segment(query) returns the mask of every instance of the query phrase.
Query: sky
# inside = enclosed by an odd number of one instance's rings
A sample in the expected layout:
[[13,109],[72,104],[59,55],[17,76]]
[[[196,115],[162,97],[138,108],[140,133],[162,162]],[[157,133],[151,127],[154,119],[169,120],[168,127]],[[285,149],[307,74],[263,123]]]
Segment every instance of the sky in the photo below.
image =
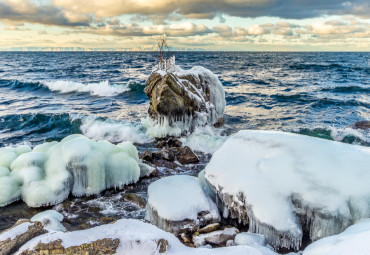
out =
[[230,51],[370,51],[370,0],[347,1],[339,0],[0,0],[0,50],[33,47],[76,47],[102,49],[143,49],[153,47],[164,32],[167,36],[168,44],[176,48]]

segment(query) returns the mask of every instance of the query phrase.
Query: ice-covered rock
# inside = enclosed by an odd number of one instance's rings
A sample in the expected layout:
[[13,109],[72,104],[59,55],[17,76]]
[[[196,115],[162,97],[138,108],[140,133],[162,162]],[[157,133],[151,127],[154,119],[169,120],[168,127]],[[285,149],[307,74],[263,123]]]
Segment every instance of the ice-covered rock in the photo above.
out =
[[220,218],[217,208],[213,201],[206,195],[201,186],[198,178],[192,176],[182,175],[172,176],[161,179],[150,184],[148,188],[148,201],[146,209],[146,219],[155,225],[165,230],[177,234],[185,232],[193,232],[199,229],[199,227],[204,226],[210,223],[219,222]]
[[214,155],[205,169],[205,178],[219,200],[224,206],[223,216],[237,218],[241,222],[249,225],[249,231],[265,235],[267,243],[275,247],[300,248],[303,233],[308,233],[308,237],[313,241],[324,237],[340,233],[347,227],[360,218],[369,217],[370,213],[370,186],[367,182],[370,178],[370,148],[352,145],[300,135],[274,131],[256,131],[248,130],[239,132],[228,140]]
[[235,237],[239,232],[239,230],[234,227],[230,227],[232,228],[226,228],[223,230],[214,231],[209,233],[201,234],[193,237],[193,242],[196,247],[205,246],[203,245],[210,244],[214,244],[218,245],[223,244],[230,240],[233,240]]
[[64,217],[62,214],[54,210],[47,210],[33,216],[31,219],[32,222],[41,222],[45,229],[55,231],[65,231],[66,229],[61,223]]
[[349,227],[343,232],[337,235],[332,236],[324,238],[315,242],[311,244],[303,251],[303,255],[346,255],[351,254],[362,255],[366,255],[370,254],[370,219],[364,219]]
[[31,254],[124,254],[159,254],[164,253],[170,255],[236,255],[240,254],[247,255],[261,255],[261,252],[252,247],[244,246],[237,246],[213,249],[201,248],[191,248],[184,245],[173,235],[158,228],[153,225],[138,220],[122,219],[111,224],[103,225],[93,228],[85,230],[70,232],[60,232],[48,233],[37,237],[28,242],[20,248],[16,254],[18,255],[22,254],[26,255]]
[[178,66],[174,65],[169,71],[154,71],[146,81],[146,86],[144,91],[150,100],[150,104],[148,112],[149,116],[145,122],[148,129],[148,133],[154,137],[163,137],[167,135],[178,136],[185,132],[191,132],[196,126],[213,125],[223,118],[223,112],[226,104],[225,97],[225,93],[222,85],[217,76],[204,67],[196,66],[189,70],[183,70]]
[[31,207],[36,207],[56,204],[65,200],[71,192],[75,196],[98,194],[106,188],[120,188],[125,185],[137,182],[140,176],[148,176],[154,169],[140,162],[137,149],[129,141],[114,145],[106,141],[95,142],[82,135],[71,135],[58,142],[46,143],[35,147],[31,152],[29,147],[9,148],[0,148],[0,206],[4,206],[21,198]]
[[22,219],[17,221],[17,223],[12,227],[0,233],[0,255],[14,254],[19,248],[30,240],[34,238],[47,232],[43,227],[40,222],[33,223],[28,220]]

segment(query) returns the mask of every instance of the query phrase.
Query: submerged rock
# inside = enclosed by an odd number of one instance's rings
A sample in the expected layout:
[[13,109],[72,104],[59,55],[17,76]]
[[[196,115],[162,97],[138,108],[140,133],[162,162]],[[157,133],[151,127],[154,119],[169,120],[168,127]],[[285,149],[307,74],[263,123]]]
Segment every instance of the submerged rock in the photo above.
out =
[[0,255],[6,255],[13,254],[23,245],[32,239],[47,232],[43,227],[42,222],[35,222],[33,223],[28,220],[22,219],[17,221],[17,223],[12,227],[0,233]]
[[370,148],[352,145],[306,136],[274,131],[255,131],[249,130],[239,132],[228,140],[214,155],[205,169],[205,177],[209,186],[202,183],[204,187],[212,189],[217,195],[217,199],[223,206],[223,217],[228,218],[236,218],[242,223],[249,226],[249,232],[263,234],[266,238],[266,242],[277,249],[282,247],[298,249],[301,245],[303,234],[307,233],[307,238],[313,241],[331,235],[338,234],[358,219],[370,216],[370,187],[368,183],[370,176]]
[[157,137],[164,137],[168,135],[178,136],[185,132],[192,132],[196,126],[211,125],[222,122],[223,113],[226,103],[224,90],[217,76],[207,69],[202,67],[196,66],[189,70],[182,70],[179,66],[174,66],[173,70],[168,72],[160,71],[153,72],[146,81],[146,86],[144,91],[150,100],[150,104],[148,112],[153,128],[152,136]]
[[217,208],[213,201],[204,193],[197,178],[195,177],[183,175],[167,177],[154,182],[148,187],[148,201],[146,209],[146,214],[145,218],[152,223],[160,228],[178,235],[182,233],[192,233],[196,231],[201,227],[210,223],[219,222],[220,218]]
[[350,125],[349,127],[355,129],[366,130],[370,130],[370,121],[366,121],[366,120],[364,121],[358,121]]
[[178,161],[182,164],[186,164],[197,163],[199,162],[199,159],[197,155],[187,146],[180,148],[177,153],[176,157]]

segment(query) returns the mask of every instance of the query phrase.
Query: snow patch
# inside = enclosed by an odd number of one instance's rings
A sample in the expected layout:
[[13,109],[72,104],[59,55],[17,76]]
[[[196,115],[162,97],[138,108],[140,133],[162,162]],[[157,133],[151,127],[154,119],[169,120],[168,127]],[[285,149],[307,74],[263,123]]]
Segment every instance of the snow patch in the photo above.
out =
[[38,221],[41,222],[45,229],[53,231],[65,231],[66,229],[61,223],[62,219],[63,221],[64,216],[58,212],[54,210],[46,210],[46,211],[39,213],[35,215],[31,218],[31,221],[34,222]]

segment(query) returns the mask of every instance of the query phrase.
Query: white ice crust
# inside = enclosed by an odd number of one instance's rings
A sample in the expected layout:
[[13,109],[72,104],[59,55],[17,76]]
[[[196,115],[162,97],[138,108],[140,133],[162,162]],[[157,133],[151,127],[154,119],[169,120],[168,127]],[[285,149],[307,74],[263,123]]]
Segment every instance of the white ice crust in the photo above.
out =
[[24,148],[14,148],[8,147],[0,149],[0,165],[1,169],[0,182],[0,206],[6,205],[21,198],[31,207],[36,207],[56,204],[61,202],[67,198],[70,193],[76,196],[80,196],[97,194],[108,188],[120,188],[125,185],[137,182],[140,176],[140,169],[139,162],[142,170],[146,168],[139,161],[137,149],[129,141],[114,145],[106,141],[95,142],[82,135],[71,135],[58,142],[45,143],[36,147],[31,151]]
[[[155,210],[160,218],[171,221],[181,221],[187,219],[196,221],[200,212],[209,212],[210,219],[220,220],[220,217],[216,205],[204,192],[199,181],[196,177],[184,175],[178,175],[174,176],[166,177],[151,183],[148,188],[148,203],[153,210]],[[147,214],[146,218],[149,220],[151,216]]]
[[124,219],[119,220],[112,224],[108,224],[85,230],[70,232],[55,232],[44,234],[33,239],[22,246],[16,254],[20,254],[24,251],[34,249],[38,243],[48,243],[60,239],[62,240],[61,245],[65,248],[73,246],[78,246],[84,243],[90,243],[99,239],[108,238],[114,239],[118,238],[120,242],[115,253],[121,255],[138,254],[160,254],[156,243],[160,239],[165,239],[169,243],[166,254],[171,255],[230,255],[266,255],[253,247],[243,246],[237,246],[213,249],[201,248],[189,248],[182,244],[174,235],[159,229],[153,225],[136,220]]
[[[369,217],[370,189],[368,182],[370,178],[370,148],[352,145],[300,135],[274,131],[257,131],[247,130],[239,132],[228,140],[219,150],[215,152],[210,162],[205,169],[205,176],[207,180],[216,190],[220,197],[232,196],[223,215],[228,216],[229,208],[242,214],[237,215],[241,221],[245,221],[242,211],[247,212],[251,232],[264,234],[272,245],[299,248],[302,236],[302,227],[299,223],[298,216],[306,219],[311,239],[315,240],[330,235],[337,234],[360,218]],[[285,240],[279,239],[279,234],[286,236]]]
[[34,215],[31,219],[31,221],[34,222],[38,221],[41,222],[45,229],[53,231],[65,231],[66,229],[61,223],[64,217],[62,214],[54,210],[47,210]]
[[351,254],[362,255],[366,255],[370,254],[370,219],[363,219],[354,225],[350,226],[343,232],[337,235],[332,236],[324,238],[315,242],[310,245],[303,251],[303,255],[347,255]]

